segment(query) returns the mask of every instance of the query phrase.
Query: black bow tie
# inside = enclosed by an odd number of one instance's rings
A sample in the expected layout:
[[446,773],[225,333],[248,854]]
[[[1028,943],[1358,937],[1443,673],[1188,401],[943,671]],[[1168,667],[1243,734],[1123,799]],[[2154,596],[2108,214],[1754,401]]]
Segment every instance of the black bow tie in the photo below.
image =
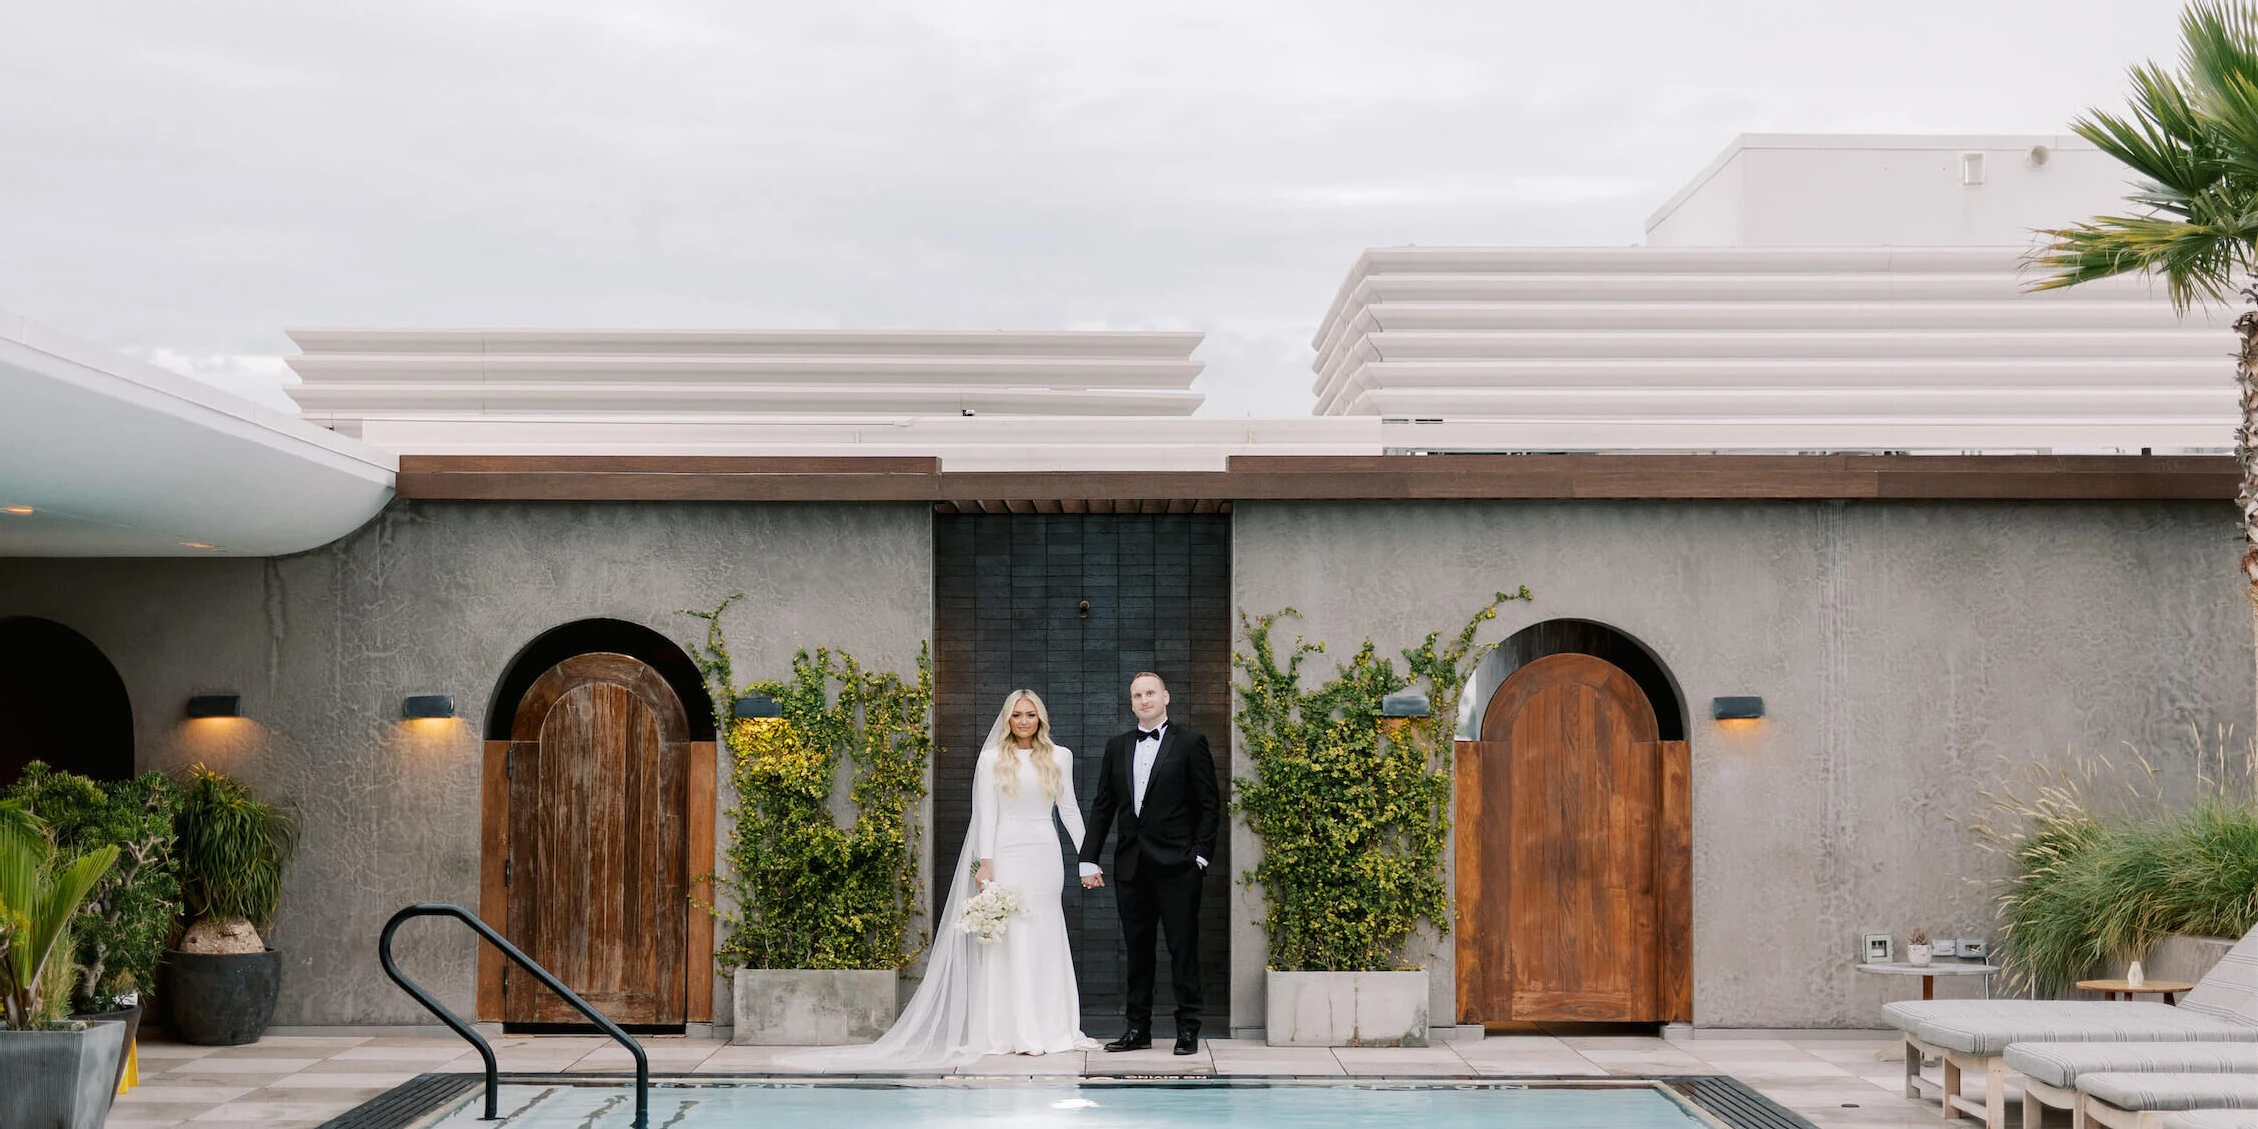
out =
[[1165,726],[1149,731],[1139,729],[1137,732],[1137,740],[1141,742],[1145,740],[1157,740],[1161,739]]

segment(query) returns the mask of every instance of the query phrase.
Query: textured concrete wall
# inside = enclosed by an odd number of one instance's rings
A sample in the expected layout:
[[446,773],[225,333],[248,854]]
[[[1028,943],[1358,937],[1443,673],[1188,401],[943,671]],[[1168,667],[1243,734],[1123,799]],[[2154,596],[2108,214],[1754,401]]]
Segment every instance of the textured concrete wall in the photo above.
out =
[[[0,560],[0,614],[54,618],[92,639],[118,667],[134,703],[140,766],[170,770],[203,760],[298,808],[306,832],[271,942],[286,955],[278,1025],[422,1023],[422,1013],[381,975],[374,954],[377,932],[391,911],[419,899],[477,904],[480,730],[493,690],[517,650],[547,629],[581,618],[610,617],[646,625],[675,640],[700,639],[700,623],[675,614],[745,592],[728,623],[739,679],[783,674],[797,646],[844,646],[869,666],[910,671],[931,623],[930,509],[919,506],[473,504],[399,503],[352,536],[310,554],[271,560]],[[425,920],[402,928],[402,966],[466,1014],[471,1004],[474,948],[460,927]],[[184,699],[205,690],[242,693],[244,721],[182,721]],[[453,694],[461,721],[401,723],[400,699],[416,692]],[[721,981],[715,1006],[726,1023],[730,987]]]
[[[1880,1004],[1910,987],[1852,970],[1858,934],[1926,927],[1949,936],[1998,935],[1985,880],[2001,869],[1966,827],[2010,762],[2119,751],[2130,741],[2183,781],[2193,773],[2191,730],[2250,732],[2253,706],[2251,614],[2237,592],[2233,509],[2217,504],[1536,503],[1240,504],[1234,511],[1234,601],[1249,611],[1299,607],[1305,634],[1344,654],[1368,636],[1391,651],[1458,624],[1496,590],[1530,585],[1536,602],[1507,604],[1486,642],[1547,618],[1603,621],[1649,646],[1684,691],[1692,718],[1695,1020],[1705,1027],[1877,1026]],[[1233,928],[1233,1026],[1259,1026],[1264,1011],[1259,897],[1239,893]],[[1711,697],[1761,694],[1768,717],[1732,731],[1706,719]],[[1452,1012],[1449,943],[1435,951],[1437,1023]],[[1232,845],[1243,868],[1258,857],[1259,844],[1239,825]]]

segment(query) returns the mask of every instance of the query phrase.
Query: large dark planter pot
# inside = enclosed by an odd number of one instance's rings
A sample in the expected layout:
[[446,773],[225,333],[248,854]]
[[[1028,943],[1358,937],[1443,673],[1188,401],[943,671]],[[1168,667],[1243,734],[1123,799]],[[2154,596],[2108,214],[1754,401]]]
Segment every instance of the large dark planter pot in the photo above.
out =
[[269,1024],[278,994],[280,969],[279,954],[271,948],[255,954],[203,954],[166,950],[165,957],[171,968],[165,991],[175,1031],[184,1042],[196,1045],[239,1045],[255,1042]]
[[[138,1037],[138,1029],[143,1013],[143,1005],[137,1004],[128,1008],[106,1012],[74,1014],[69,1018],[81,1021],[107,1021],[118,1022],[124,1025],[123,1047],[128,1050],[134,1046]],[[117,1065],[117,1079],[113,1086],[113,1094],[117,1085],[122,1085],[127,1058],[126,1050],[121,1050]]]
[[99,1129],[105,1123],[116,1088],[115,1077],[124,1044],[124,1024],[117,1022],[82,1023],[79,1030],[31,1031],[0,1030],[0,1125],[14,1129]]

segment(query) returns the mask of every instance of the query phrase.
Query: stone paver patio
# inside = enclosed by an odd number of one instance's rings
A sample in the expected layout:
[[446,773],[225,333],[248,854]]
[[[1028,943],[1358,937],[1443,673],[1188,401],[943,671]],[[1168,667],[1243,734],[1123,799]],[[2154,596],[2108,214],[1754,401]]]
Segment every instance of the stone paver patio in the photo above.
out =
[[[1649,1037],[1501,1036],[1422,1049],[1295,1049],[1234,1040],[1209,1040],[1198,1055],[1178,1058],[1166,1051],[992,1057],[957,1074],[1013,1078],[1146,1073],[1390,1078],[1567,1075],[1725,1074],[1735,1076],[1824,1129],[1934,1125],[1941,1118],[1936,1102],[1904,1099],[1893,1041],[1879,1033],[1860,1037],[1703,1038],[1675,1042]],[[477,1072],[478,1056],[455,1037],[273,1036],[246,1047],[212,1048],[148,1041],[141,1046],[142,1085],[118,1100],[108,1123],[111,1129],[244,1124],[283,1128],[314,1126],[423,1071]],[[624,1071],[632,1066],[625,1052],[602,1038],[575,1036],[507,1036],[492,1040],[505,1072]],[[644,1040],[654,1076],[772,1072],[783,1048],[729,1046],[712,1040],[654,1037]]]

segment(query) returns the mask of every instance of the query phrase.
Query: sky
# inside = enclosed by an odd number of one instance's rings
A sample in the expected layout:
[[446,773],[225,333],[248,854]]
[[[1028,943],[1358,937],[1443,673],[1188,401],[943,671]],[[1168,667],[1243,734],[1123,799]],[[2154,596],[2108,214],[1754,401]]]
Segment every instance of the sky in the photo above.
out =
[[1296,414],[1311,404],[1310,335],[1359,251],[1402,244],[1631,244],[1650,212],[1742,132],[2057,133],[2088,106],[2121,107],[2129,64],[2174,56],[2178,5],[2157,0],[1900,0],[1896,3],[1639,0],[1584,4],[1391,0],[664,2],[657,0],[253,3],[0,0],[0,307],[287,409],[284,327],[298,325],[1202,330],[1204,415]]

